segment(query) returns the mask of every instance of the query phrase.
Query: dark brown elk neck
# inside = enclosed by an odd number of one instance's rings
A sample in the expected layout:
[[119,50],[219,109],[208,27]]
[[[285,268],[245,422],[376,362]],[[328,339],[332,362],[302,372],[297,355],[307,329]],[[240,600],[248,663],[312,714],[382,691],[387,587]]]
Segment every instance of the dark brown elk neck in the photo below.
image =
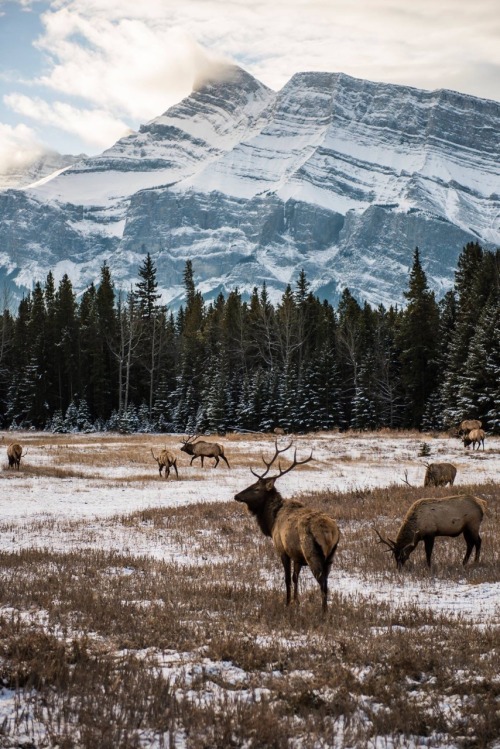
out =
[[396,548],[401,549],[413,542],[416,530],[417,530],[417,519],[415,514],[405,518],[398,532],[396,539]]
[[283,506],[283,499],[279,492],[274,490],[258,510],[253,512],[260,528],[265,535],[271,537],[278,513]]

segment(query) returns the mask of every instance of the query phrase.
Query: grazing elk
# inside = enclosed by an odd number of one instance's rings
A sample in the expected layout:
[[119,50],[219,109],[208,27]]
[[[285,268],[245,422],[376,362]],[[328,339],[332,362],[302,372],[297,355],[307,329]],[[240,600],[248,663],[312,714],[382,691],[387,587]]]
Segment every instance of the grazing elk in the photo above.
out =
[[426,465],[426,471],[424,481],[424,486],[445,486],[448,484],[452,486],[456,477],[457,469],[453,464],[447,463],[432,463]]
[[473,429],[467,434],[463,438],[463,444],[467,449],[472,443],[472,448],[474,451],[476,443],[478,451],[482,442],[483,452],[484,450],[484,446],[485,434],[484,430],[480,429]]
[[17,467],[18,471],[20,468],[21,458],[25,456],[27,452],[23,452],[22,446],[18,443],[11,443],[7,448],[8,466],[9,468],[13,467]]
[[152,449],[151,450],[153,457],[158,463],[160,478],[162,475],[162,471],[165,467],[165,479],[168,479],[170,472],[170,468],[173,467],[175,471],[177,478],[179,478],[178,474],[177,463],[176,464],[177,458],[170,451],[165,448],[160,452],[159,456],[155,456]]
[[470,431],[477,429],[482,429],[482,421],[475,419],[471,420],[466,420],[462,421],[458,428],[458,436],[461,437],[468,435]]
[[192,436],[182,441],[182,445],[180,450],[192,456],[190,463],[191,466],[194,459],[200,457],[202,468],[204,463],[204,458],[214,458],[215,462],[213,468],[217,467],[220,457],[224,460],[228,467],[230,467],[228,461],[225,456],[223,447],[217,443],[214,443],[200,440],[196,442],[197,436]]
[[[279,455],[289,449],[292,443],[281,449],[275,440],[275,454],[269,462],[262,458],[267,468],[262,475],[252,471],[257,481],[234,496],[236,501],[246,504],[249,511],[254,515],[261,530],[265,535],[271,537],[275,548],[280,556],[284,569],[286,589],[286,605],[290,604],[292,578],[294,587],[293,600],[298,603],[298,582],[300,571],[303,566],[309,566],[321,589],[323,611],[327,610],[328,577],[340,536],[340,532],[334,519],[322,512],[306,507],[299,501],[283,499],[275,487],[276,480],[298,466],[307,463],[313,456],[298,462],[295,453],[292,464],[284,471],[278,462],[278,475],[268,476],[269,471]],[[293,576],[290,574],[293,561]]]
[[394,555],[398,569],[400,570],[420,541],[424,541],[427,564],[431,568],[431,559],[435,538],[439,536],[456,537],[463,534],[467,547],[463,562],[465,566],[475,546],[475,563],[479,558],[481,543],[479,529],[487,504],[483,499],[470,495],[459,495],[440,499],[428,498],[417,500],[409,509],[401,525],[395,541],[384,537],[375,529],[381,543],[386,544]]

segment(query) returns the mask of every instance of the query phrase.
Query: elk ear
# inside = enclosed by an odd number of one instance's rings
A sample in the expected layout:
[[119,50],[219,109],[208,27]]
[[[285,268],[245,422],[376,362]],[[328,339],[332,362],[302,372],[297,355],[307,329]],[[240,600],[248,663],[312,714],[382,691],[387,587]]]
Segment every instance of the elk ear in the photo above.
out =
[[274,478],[270,478],[265,481],[265,487],[266,491],[270,491],[274,488],[275,480]]

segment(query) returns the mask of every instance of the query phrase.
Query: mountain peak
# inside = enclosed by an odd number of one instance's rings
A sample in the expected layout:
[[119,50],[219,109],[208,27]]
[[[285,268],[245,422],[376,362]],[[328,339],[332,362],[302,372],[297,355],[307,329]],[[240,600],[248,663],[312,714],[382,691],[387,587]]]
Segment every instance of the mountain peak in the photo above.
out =
[[403,301],[402,290],[415,246],[419,246],[431,286],[438,296],[451,287],[457,258],[467,241],[480,241],[486,250],[499,245],[500,173],[499,164],[500,104],[444,92],[432,93],[406,86],[366,81],[337,72],[297,72],[281,90],[275,93],[237,65],[209,65],[189,96],[105,152],[24,193],[0,194],[0,246],[8,260],[9,277],[29,288],[49,271],[73,262],[78,268],[79,286],[96,279],[103,259],[108,261],[118,284],[128,284],[147,249],[156,261],[160,286],[167,303],[182,294],[184,261],[196,260],[195,271],[205,294],[237,286],[243,294],[265,280],[270,290],[277,294],[304,269],[315,292],[334,301],[346,285],[359,298],[387,305]]

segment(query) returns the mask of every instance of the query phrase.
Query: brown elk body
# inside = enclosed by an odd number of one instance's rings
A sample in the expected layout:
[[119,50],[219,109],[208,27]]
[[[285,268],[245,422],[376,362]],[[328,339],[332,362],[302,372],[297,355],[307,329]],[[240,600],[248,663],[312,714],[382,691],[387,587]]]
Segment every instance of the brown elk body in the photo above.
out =
[[475,419],[466,420],[462,421],[458,428],[458,436],[462,437],[469,434],[469,432],[473,430],[482,428],[482,421]]
[[285,432],[284,428],[280,427],[276,427],[272,430],[275,435],[280,436],[285,434]]
[[158,463],[160,478],[162,474],[163,469],[165,469],[165,479],[168,479],[170,472],[170,468],[174,468],[177,478],[179,478],[177,466],[177,458],[170,451],[165,448],[160,452],[159,456],[155,456],[152,449],[151,450],[153,457]]
[[21,458],[27,454],[23,452],[21,445],[18,443],[11,443],[7,448],[8,466],[9,468],[13,467],[17,467],[18,471],[20,468]]
[[472,443],[472,448],[474,451],[476,443],[478,451],[482,442],[483,452],[484,450],[484,446],[485,434],[484,430],[480,429],[472,429],[468,434],[463,437],[463,442],[465,447],[468,448]]
[[427,466],[424,481],[424,486],[445,486],[448,484],[452,486],[456,477],[457,469],[453,464],[447,463],[432,463]]
[[279,467],[279,475],[267,476],[271,466],[279,454],[289,449],[290,445],[279,451],[276,443],[275,457],[269,462],[264,461],[268,468],[261,476],[252,471],[257,478],[256,482],[234,496],[236,501],[246,504],[249,511],[254,515],[261,530],[266,536],[271,537],[275,548],[280,556],[284,568],[286,591],[286,602],[289,606],[291,599],[291,584],[293,579],[293,600],[298,603],[298,583],[300,571],[303,566],[309,566],[321,589],[323,611],[327,610],[328,577],[340,537],[340,533],[335,520],[324,513],[307,507],[298,501],[283,499],[275,487],[276,480],[297,465],[308,462],[312,456],[303,461],[297,462],[296,452],[292,465],[283,471]]
[[200,440],[195,442],[191,436],[189,439],[184,440],[180,450],[192,456],[191,458],[190,465],[192,465],[194,459],[200,457],[202,468],[204,463],[204,458],[215,458],[214,469],[218,464],[221,457],[230,468],[228,461],[225,456],[223,447],[219,444]]
[[435,538],[439,536],[456,537],[463,534],[467,547],[463,562],[465,566],[475,546],[475,562],[479,560],[481,541],[479,531],[482,519],[487,506],[486,501],[472,495],[458,495],[440,499],[426,498],[418,500],[410,507],[400,527],[396,540],[384,539],[378,531],[376,532],[381,542],[387,545],[394,555],[398,570],[402,567],[420,541],[424,541],[427,564],[431,567],[431,559]]

